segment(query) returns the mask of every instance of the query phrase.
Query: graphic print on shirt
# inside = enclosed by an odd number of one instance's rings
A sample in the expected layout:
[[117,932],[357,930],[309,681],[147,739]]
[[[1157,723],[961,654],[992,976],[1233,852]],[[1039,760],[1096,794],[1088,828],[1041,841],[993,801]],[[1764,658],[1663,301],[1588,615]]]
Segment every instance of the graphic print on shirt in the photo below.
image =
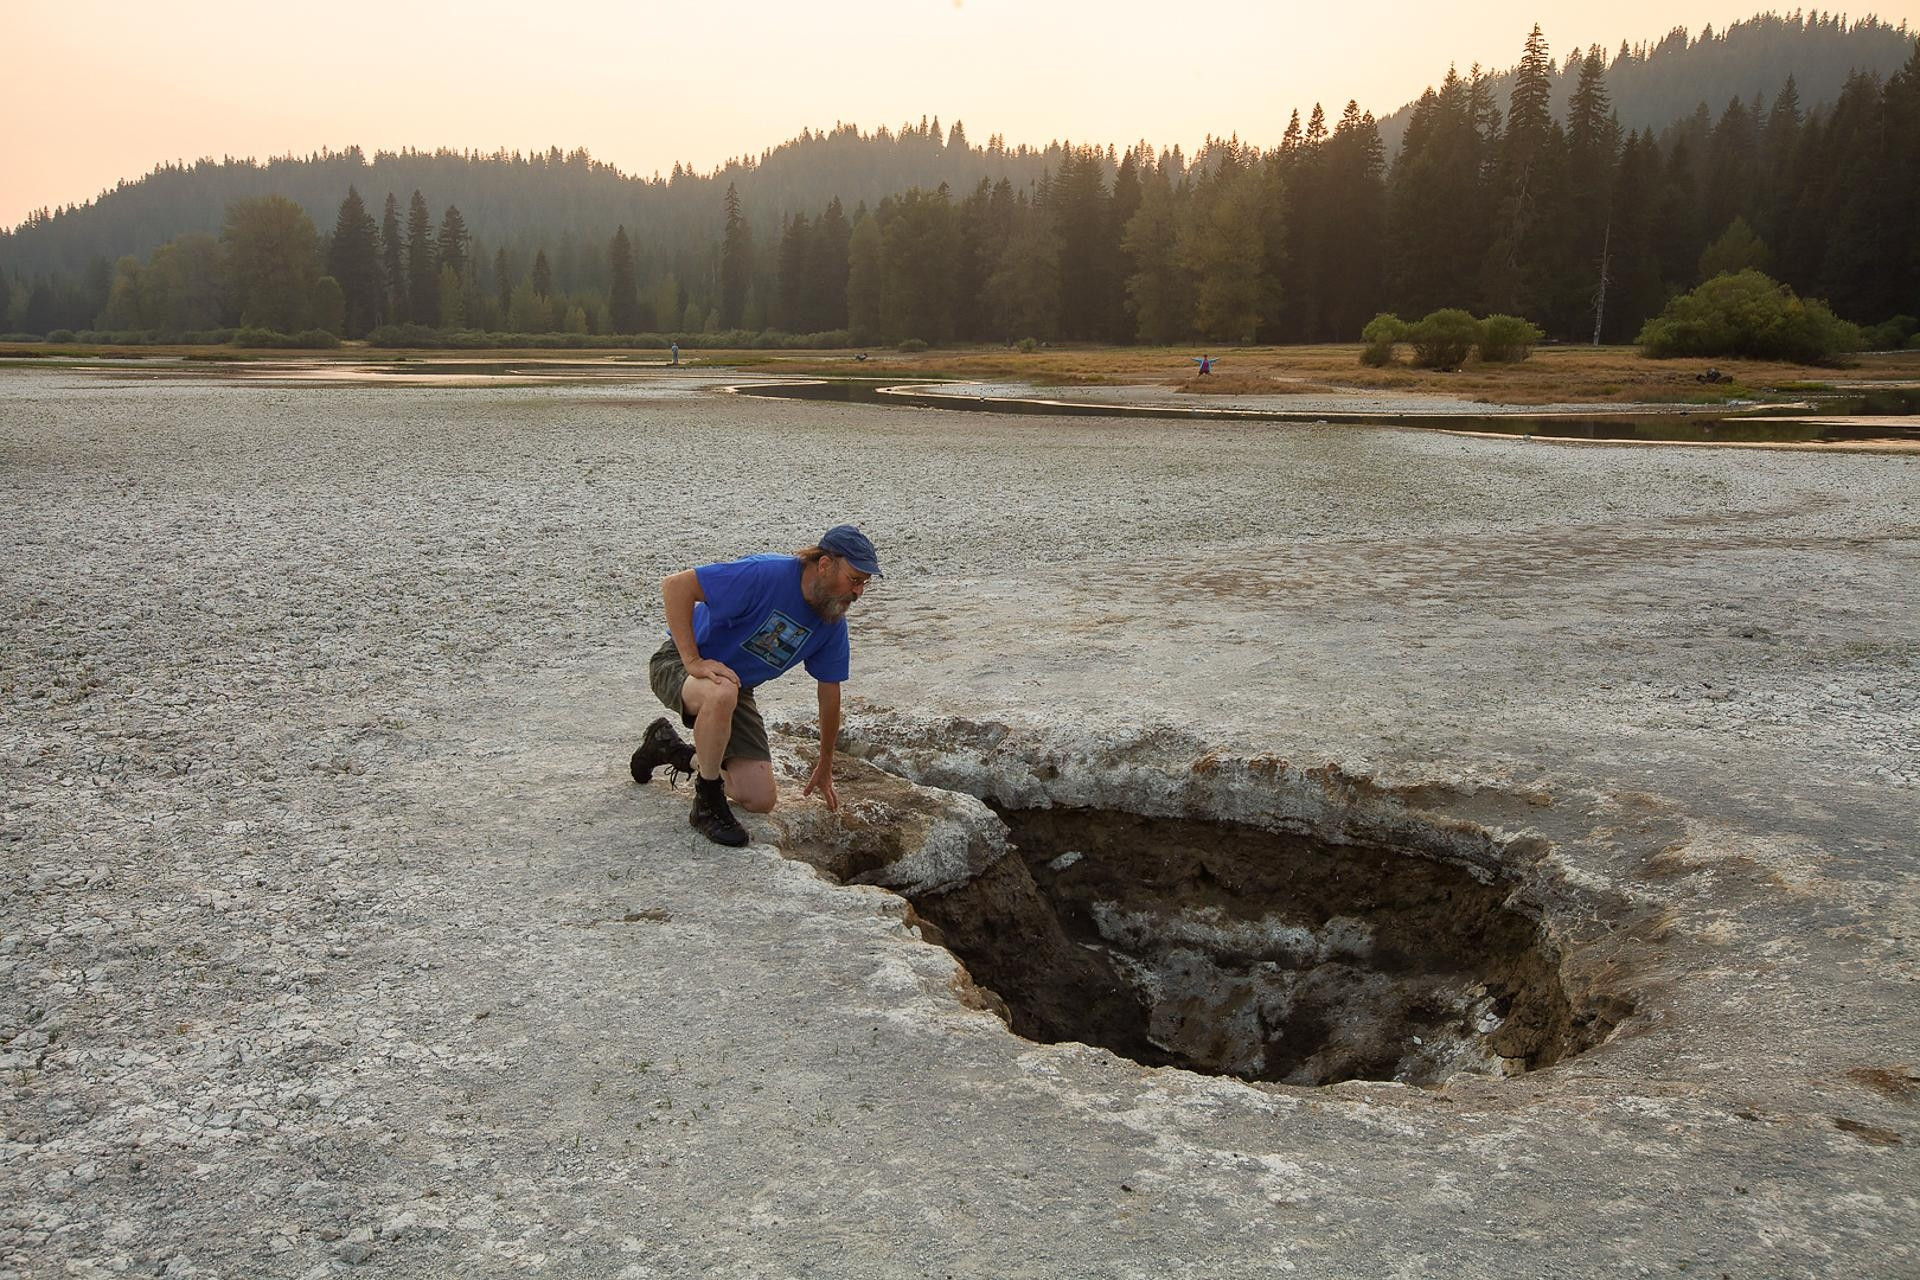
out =
[[776,609],[770,613],[753,636],[742,646],[744,650],[778,670],[786,670],[812,631]]

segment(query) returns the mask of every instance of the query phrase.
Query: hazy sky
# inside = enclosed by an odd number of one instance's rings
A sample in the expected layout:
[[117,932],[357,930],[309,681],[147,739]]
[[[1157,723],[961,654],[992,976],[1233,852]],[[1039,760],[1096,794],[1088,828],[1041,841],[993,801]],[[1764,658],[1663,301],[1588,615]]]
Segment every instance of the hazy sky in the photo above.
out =
[[[0,132],[0,223],[15,225],[32,209],[84,200],[165,160],[365,148],[586,149],[629,173],[652,174],[682,160],[706,171],[733,155],[756,154],[809,127],[851,122],[867,130],[936,115],[946,127],[959,118],[976,144],[999,132],[1012,144],[1054,140],[1194,146],[1210,131],[1275,144],[1292,109],[1323,102],[1332,117],[1349,98],[1384,116],[1457,65],[1511,66],[1532,23],[1540,22],[1557,62],[1579,46],[1658,38],[1674,25],[1722,27],[1767,6],[1760,0],[1615,0],[1611,3],[1397,0],[1303,5],[1235,0],[1198,4],[1076,0],[741,0],[719,5],[630,4],[603,0],[305,5],[1,0],[14,124]],[[1898,0],[1875,10],[1883,20],[1920,26],[1920,0]]]

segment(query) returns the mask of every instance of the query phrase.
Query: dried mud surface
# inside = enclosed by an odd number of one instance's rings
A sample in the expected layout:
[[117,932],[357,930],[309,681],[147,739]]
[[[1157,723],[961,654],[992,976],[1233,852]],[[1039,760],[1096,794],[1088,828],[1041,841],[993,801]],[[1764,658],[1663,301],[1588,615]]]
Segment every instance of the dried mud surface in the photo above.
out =
[[[953,418],[728,399],[701,380],[530,389],[292,386],[7,369],[0,392],[0,1275],[618,1276],[1912,1275],[1920,1232],[1914,803],[1920,782],[1920,458],[1485,441],[1378,429]],[[965,884],[996,856],[978,795],[1019,807],[1092,806],[1378,836],[1410,816],[1449,824],[1464,863],[1521,870],[1566,959],[1570,995],[1631,988],[1635,1010],[1600,1047],[1515,1079],[1259,1086],[1018,1038],[899,893]],[[787,801],[747,851],[719,851],[689,834],[685,791],[630,783],[625,758],[654,709],[645,680],[663,574],[706,559],[801,543],[843,517],[867,523],[889,573],[856,614],[843,815],[798,798],[805,741],[780,738]],[[762,690],[773,718],[804,725],[813,693],[794,679]],[[776,837],[844,859],[835,880],[780,852]],[[862,773],[859,755],[922,785]]]

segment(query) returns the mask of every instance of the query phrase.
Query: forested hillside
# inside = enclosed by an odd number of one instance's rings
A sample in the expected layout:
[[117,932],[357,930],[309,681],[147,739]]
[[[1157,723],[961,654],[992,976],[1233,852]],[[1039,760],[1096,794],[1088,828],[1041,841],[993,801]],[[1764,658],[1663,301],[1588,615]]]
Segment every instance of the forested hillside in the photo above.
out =
[[[1920,306],[1920,50],[1903,29],[1796,14],[1606,57],[1597,47],[1558,63],[1536,29],[1511,74],[1448,74],[1410,107],[1391,166],[1380,126],[1353,102],[1332,121],[1317,106],[1270,148],[1213,138],[1193,158],[1140,145],[977,146],[934,120],[868,135],[843,125],[706,173],[632,179],[584,155],[359,154],[165,167],[86,206],[37,217],[0,240],[0,327],[39,335],[57,329],[173,334],[250,325],[361,336],[383,324],[434,330],[590,335],[784,332],[853,342],[1055,340],[1206,342],[1351,340],[1374,312],[1456,306],[1524,315],[1560,338],[1628,338],[1670,296],[1719,271],[1758,266],[1865,324]],[[1714,104],[1699,99],[1646,126],[1646,103],[1684,94],[1689,65],[1708,83],[1733,83],[1784,66],[1779,79]],[[1817,80],[1831,80],[1850,49],[1872,70],[1843,75],[1829,102],[1801,86],[1798,49]]]
[[[1704,102],[1716,114],[1737,96],[1749,105],[1774,93],[1791,75],[1804,109],[1835,101],[1849,76],[1857,72],[1889,77],[1906,61],[1912,42],[1903,26],[1888,26],[1869,16],[1851,24],[1839,14],[1763,14],[1716,32],[1710,25],[1695,37],[1679,26],[1654,43],[1623,41],[1606,67],[1607,82],[1622,129],[1661,128]],[[1572,50],[1551,74],[1551,103],[1556,116],[1566,118],[1588,50]],[[1416,104],[1411,101],[1380,121],[1381,137],[1391,153],[1397,153]],[[1504,103],[1512,90],[1518,68],[1492,76],[1491,91]]]

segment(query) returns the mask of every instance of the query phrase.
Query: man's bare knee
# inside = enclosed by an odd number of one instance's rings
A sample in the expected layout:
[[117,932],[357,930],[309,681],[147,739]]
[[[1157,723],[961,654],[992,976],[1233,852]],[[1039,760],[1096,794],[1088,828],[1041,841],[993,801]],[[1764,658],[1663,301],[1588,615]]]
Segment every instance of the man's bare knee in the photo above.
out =
[[750,812],[762,814],[771,812],[777,804],[777,790],[770,762],[756,761],[728,760],[727,765],[728,793],[735,803]]

